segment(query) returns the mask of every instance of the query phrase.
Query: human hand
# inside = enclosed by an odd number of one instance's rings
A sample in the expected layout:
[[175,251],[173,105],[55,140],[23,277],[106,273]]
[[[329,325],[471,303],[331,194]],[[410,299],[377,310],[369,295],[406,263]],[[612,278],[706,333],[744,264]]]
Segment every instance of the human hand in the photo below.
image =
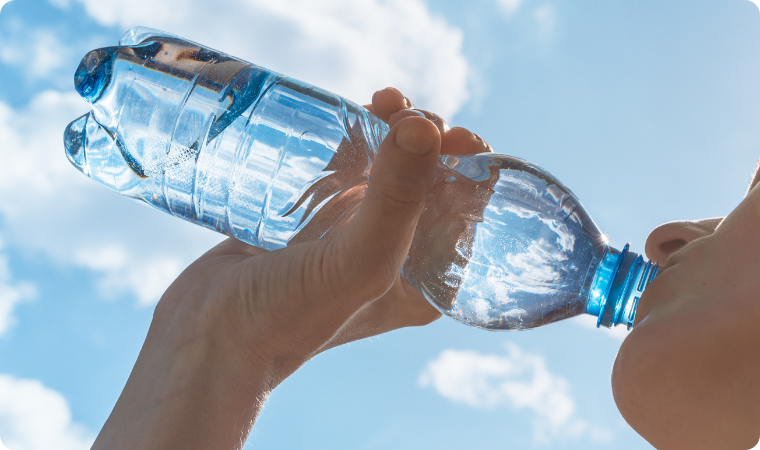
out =
[[638,305],[637,323],[620,348],[613,370],[612,385],[616,402],[622,415],[635,430],[659,450],[737,449],[745,450],[756,445],[760,434],[760,343],[760,227],[760,188],[755,187],[739,206],[726,218],[668,223],[655,229],[647,239],[646,252],[650,258],[664,263],[662,272],[647,288]]
[[491,150],[483,140],[463,128],[450,129],[436,116],[411,110],[411,104],[394,88],[376,93],[370,108],[392,127],[373,165],[366,194],[356,215],[338,234],[328,239],[300,244],[269,252],[229,238],[197,260],[171,285],[158,304],[146,341],[121,397],[95,443],[94,449],[142,449],[146,448],[225,449],[241,447],[267,394],[311,357],[327,348],[399,328],[427,324],[441,315],[399,276],[433,177],[439,153],[464,154]]

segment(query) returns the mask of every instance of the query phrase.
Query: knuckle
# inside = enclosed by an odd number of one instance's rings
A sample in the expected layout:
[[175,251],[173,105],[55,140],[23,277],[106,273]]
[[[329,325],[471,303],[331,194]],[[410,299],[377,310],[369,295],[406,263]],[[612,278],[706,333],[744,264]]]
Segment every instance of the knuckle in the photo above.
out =
[[380,183],[379,190],[383,207],[393,212],[402,213],[416,213],[426,199],[427,193],[427,188],[426,183],[422,180],[411,179],[397,174],[390,174]]

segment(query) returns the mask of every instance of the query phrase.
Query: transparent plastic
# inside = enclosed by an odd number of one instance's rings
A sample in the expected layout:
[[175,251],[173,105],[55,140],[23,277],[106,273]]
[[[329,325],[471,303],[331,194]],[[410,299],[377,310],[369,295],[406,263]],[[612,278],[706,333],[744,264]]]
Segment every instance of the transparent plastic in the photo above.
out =
[[[129,30],[117,46],[94,50],[84,57],[75,75],[75,88],[93,109],[67,126],[64,138],[67,157],[79,171],[114,190],[166,212],[271,251],[291,244],[332,236],[349,222],[364,195],[373,160],[389,127],[365,109],[334,94],[161,31],[139,27]],[[532,328],[583,313],[597,315],[599,326],[632,325],[638,298],[659,268],[624,248],[622,252],[608,246],[605,239],[573,193],[544,170],[516,157],[494,154],[442,157],[407,259],[402,270],[402,276],[443,313],[468,325],[496,331]]]

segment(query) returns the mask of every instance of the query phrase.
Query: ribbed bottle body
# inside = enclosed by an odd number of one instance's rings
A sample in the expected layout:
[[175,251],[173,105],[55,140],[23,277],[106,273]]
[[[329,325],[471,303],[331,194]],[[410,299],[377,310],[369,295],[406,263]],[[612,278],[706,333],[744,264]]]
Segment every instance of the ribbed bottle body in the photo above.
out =
[[331,227],[342,222],[333,209],[324,218],[316,214],[327,204],[340,204],[342,212],[350,212],[360,202],[374,154],[389,128],[361,107],[329,92],[174,37],[149,35],[142,42],[92,52],[84,59],[76,78],[80,94],[89,86],[96,87],[82,95],[92,102],[92,112],[72,123],[66,133],[70,159],[91,177],[122,193],[175,215],[267,249],[282,248],[298,234],[302,240],[321,238]]

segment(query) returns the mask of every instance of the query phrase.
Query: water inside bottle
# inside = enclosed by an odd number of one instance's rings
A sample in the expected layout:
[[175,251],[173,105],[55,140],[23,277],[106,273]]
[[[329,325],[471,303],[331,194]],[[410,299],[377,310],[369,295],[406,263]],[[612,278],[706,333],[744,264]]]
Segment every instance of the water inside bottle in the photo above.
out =
[[429,195],[403,274],[440,310],[462,322],[486,329],[520,329],[531,328],[584,312],[586,296],[594,279],[596,266],[606,251],[603,236],[572,193],[544,171],[520,159],[504,155],[482,154],[473,156],[444,158],[437,183]]
[[[333,94],[176,37],[135,33],[145,39],[121,46],[96,50],[85,56],[75,76],[77,91],[92,104],[92,111],[71,123],[64,134],[69,161],[85,174],[115,190],[177,216],[270,250],[331,235],[345,226],[355,212],[365,192],[372,161],[389,127],[360,107]],[[443,157],[401,274],[437,308],[459,321],[482,328],[503,330],[530,328],[582,313],[590,291],[598,278],[598,267],[608,249],[603,237],[574,194],[544,170],[518,158],[494,154]]]

